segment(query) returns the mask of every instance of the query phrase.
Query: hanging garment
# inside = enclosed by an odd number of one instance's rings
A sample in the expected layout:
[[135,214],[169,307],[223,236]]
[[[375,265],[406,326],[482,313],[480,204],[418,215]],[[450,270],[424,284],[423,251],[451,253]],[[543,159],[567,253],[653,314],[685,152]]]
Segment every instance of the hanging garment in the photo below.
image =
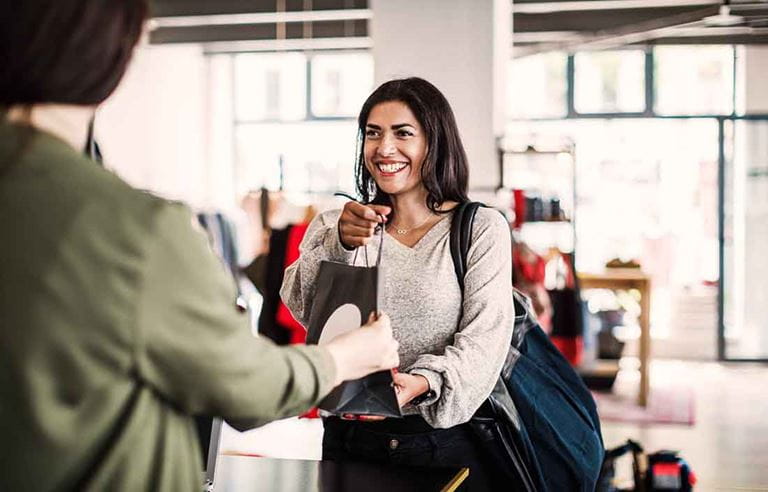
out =
[[258,322],[258,329],[259,333],[269,338],[279,345],[285,345],[290,343],[290,332],[277,323],[276,317],[278,308],[281,302],[279,292],[283,279],[285,263],[285,254],[290,229],[274,229],[270,236],[270,247],[266,262],[265,287],[262,306]]
[[212,248],[216,254],[224,263],[230,271],[236,280],[239,274],[237,245],[234,226],[222,213],[216,213],[198,213],[197,216],[198,221],[208,235]]
[[564,286],[548,291],[553,306],[552,329],[550,336],[553,342],[574,367],[581,363],[583,356],[584,308],[574,273],[572,256],[558,252],[557,257],[549,262],[557,262],[558,270],[557,274],[561,279],[556,283]]
[[553,309],[551,300],[544,284],[546,272],[546,261],[534,251],[523,241],[516,241],[513,247],[513,285],[530,299],[537,318],[545,332],[552,333],[552,319]]
[[[276,323],[289,332],[289,344],[301,344],[305,343],[306,337],[306,330],[293,316],[282,301],[280,299],[276,314]],[[288,267],[299,258],[299,247],[310,223],[304,223],[291,226],[290,225],[284,255],[284,268]]]

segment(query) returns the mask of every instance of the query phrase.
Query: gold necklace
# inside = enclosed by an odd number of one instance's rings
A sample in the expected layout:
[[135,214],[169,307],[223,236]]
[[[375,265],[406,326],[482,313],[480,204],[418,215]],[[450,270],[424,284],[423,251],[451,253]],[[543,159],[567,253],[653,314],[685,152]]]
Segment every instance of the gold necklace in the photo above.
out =
[[395,231],[399,235],[405,235],[412,231],[421,227],[431,218],[432,214],[431,214],[426,217],[424,221],[423,221],[417,225],[406,228],[399,227],[392,223],[391,226]]

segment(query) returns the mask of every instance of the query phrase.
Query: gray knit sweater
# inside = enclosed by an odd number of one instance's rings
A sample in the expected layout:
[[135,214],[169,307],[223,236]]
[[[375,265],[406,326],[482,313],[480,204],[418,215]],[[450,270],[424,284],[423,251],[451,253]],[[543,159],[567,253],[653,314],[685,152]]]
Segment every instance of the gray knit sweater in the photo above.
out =
[[[420,414],[435,428],[448,428],[468,421],[492,390],[508,350],[513,328],[513,317],[510,234],[505,219],[496,211],[480,208],[477,213],[473,228],[473,241],[469,252],[463,306],[462,296],[453,265],[449,245],[451,214],[442,219],[413,247],[407,247],[388,234],[384,238],[381,264],[384,277],[380,308],[390,316],[395,339],[399,340],[401,371],[424,376],[435,395],[417,406],[406,405],[404,414]],[[300,258],[286,270],[281,291],[283,301],[299,322],[307,327],[315,294],[315,281],[322,259],[352,264],[354,254],[341,247],[337,230],[339,209],[319,214],[310,225],[300,248]],[[368,259],[375,261],[379,241],[374,241],[368,247]],[[364,264],[362,250],[355,264]]]

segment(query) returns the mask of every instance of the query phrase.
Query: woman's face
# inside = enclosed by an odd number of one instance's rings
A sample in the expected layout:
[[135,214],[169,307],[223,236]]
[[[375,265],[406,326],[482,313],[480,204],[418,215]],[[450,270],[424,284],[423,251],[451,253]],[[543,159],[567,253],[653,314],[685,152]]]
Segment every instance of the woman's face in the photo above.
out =
[[377,104],[372,108],[366,124],[364,144],[364,155],[366,167],[373,177],[380,190],[390,195],[398,195],[423,189],[421,174],[421,168],[427,152],[427,139],[422,127],[408,106],[400,101],[390,101]]

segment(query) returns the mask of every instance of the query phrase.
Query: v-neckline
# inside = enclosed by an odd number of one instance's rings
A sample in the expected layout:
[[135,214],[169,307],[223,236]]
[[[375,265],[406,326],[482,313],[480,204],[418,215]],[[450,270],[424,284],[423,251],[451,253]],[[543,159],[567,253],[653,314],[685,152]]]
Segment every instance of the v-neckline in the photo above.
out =
[[430,234],[448,218],[454,214],[450,212],[444,215],[446,216],[441,218],[430,227],[422,236],[418,241],[411,246],[403,243],[395,237],[395,235],[391,234],[385,229],[385,234],[395,243],[406,250],[413,251],[417,250],[419,247]]

